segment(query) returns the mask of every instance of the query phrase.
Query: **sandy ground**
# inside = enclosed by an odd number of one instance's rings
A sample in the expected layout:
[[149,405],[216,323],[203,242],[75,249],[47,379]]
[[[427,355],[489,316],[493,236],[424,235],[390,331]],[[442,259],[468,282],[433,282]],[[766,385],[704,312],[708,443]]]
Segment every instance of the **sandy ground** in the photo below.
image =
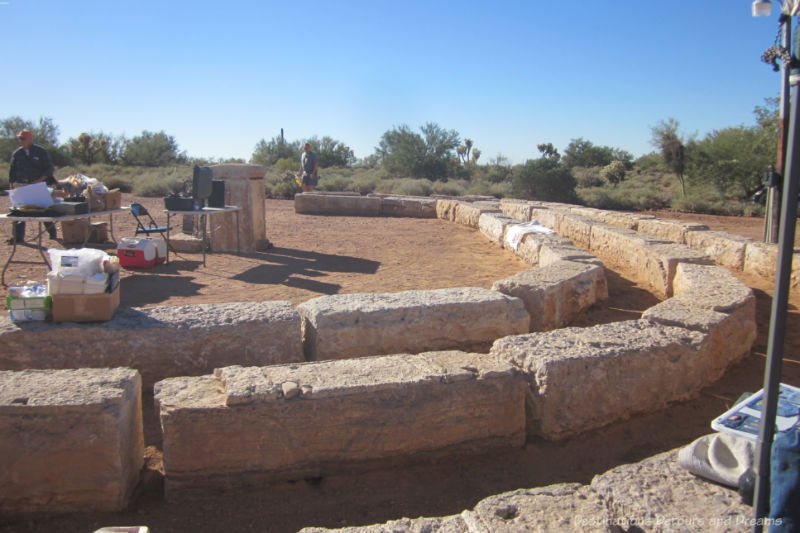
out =
[[[0,518],[1,531],[40,532],[89,532],[106,525],[147,525],[155,532],[219,532],[226,531],[291,532],[310,525],[337,527],[376,523],[405,516],[439,516],[457,513],[498,492],[562,482],[589,482],[593,476],[619,464],[633,462],[685,444],[710,431],[709,420],[729,407],[741,392],[761,389],[773,283],[762,279],[738,274],[756,293],[759,336],[751,355],[693,401],[679,403],[659,412],[616,423],[574,438],[554,443],[535,440],[518,449],[403,468],[274,485],[256,492],[211,494],[205,499],[188,502],[164,502],[160,436],[151,401],[145,400],[147,463],[137,495],[128,509],[120,513],[40,514]],[[327,294],[470,286],[490,287],[493,281],[527,268],[515,256],[493,245],[475,230],[436,220],[296,216],[291,201],[266,200],[267,232],[275,247],[267,252],[247,254],[209,254],[207,267],[203,268],[200,254],[182,254],[167,265],[148,271],[124,272],[120,297],[124,306],[179,305],[193,303],[283,299],[296,303]],[[611,298],[578,318],[572,325],[583,326],[634,318],[658,301],[625,272],[607,270]],[[782,381],[800,386],[800,295],[792,293]],[[664,218],[681,218],[706,223],[709,227],[759,239],[763,233],[762,219],[657,213]],[[47,270],[33,246],[19,246],[14,259],[26,261],[9,265],[6,282],[27,279],[43,280]],[[115,236],[133,236],[133,217],[125,212],[115,218]],[[123,204],[141,200],[162,223],[161,199],[135,199],[125,194]],[[0,260],[5,264],[10,246],[1,245]],[[7,198],[0,198],[0,212],[7,208]]]

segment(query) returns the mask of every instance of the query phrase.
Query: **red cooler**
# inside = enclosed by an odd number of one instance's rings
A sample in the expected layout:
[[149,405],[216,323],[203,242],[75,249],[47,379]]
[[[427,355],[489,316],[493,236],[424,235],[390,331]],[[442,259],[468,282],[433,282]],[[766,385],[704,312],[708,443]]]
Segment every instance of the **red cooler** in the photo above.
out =
[[150,238],[133,237],[120,239],[117,252],[117,255],[121,266],[125,268],[131,268],[148,269],[153,267],[156,263],[158,253],[156,243]]

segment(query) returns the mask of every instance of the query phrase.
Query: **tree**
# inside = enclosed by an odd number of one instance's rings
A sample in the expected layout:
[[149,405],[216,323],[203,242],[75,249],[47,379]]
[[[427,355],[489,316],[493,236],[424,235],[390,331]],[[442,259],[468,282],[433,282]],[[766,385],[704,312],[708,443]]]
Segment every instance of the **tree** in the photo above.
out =
[[515,197],[545,201],[570,202],[576,201],[577,197],[575,192],[576,182],[568,167],[560,161],[560,156],[552,155],[528,161],[523,165],[515,168],[513,174],[512,188]]
[[581,167],[587,168],[601,166],[606,166],[613,161],[618,160],[624,163],[626,170],[632,169],[633,155],[624,150],[607,146],[596,146],[592,142],[579,137],[578,139],[572,139],[569,145],[564,151],[563,159],[568,168]]
[[601,172],[601,176],[605,179],[614,187],[625,178],[626,172],[625,164],[622,161],[616,160],[602,168]]
[[121,139],[114,139],[109,135],[102,133],[89,133],[83,132],[76,138],[72,138],[67,141],[67,148],[70,154],[73,159],[89,166],[95,163],[108,163],[113,164],[118,162],[119,153],[124,143]]
[[147,167],[163,166],[185,162],[186,155],[178,152],[178,145],[174,138],[161,131],[156,133],[143,130],[142,134],[125,142],[120,159],[124,165],[149,166]]
[[277,163],[278,159],[293,158],[299,160],[302,144],[298,141],[289,142],[284,140],[283,136],[275,136],[267,142],[263,139],[256,144],[255,148],[250,160],[251,163],[258,164],[265,166],[271,166]]
[[558,161],[561,157],[557,150],[552,143],[541,143],[537,145],[537,148],[542,155],[547,158],[553,158]]
[[17,133],[22,130],[30,130],[34,136],[34,142],[48,150],[54,165],[59,166],[69,163],[68,158],[58,150],[58,137],[59,129],[50,117],[40,117],[37,124],[18,116],[12,116],[0,121],[0,156],[4,161],[8,161],[12,153],[19,146],[16,137]]
[[[321,140],[314,137],[306,141],[311,145],[311,148],[317,155],[320,168],[339,167],[344,167],[349,166],[356,160],[353,151],[344,143],[325,135]],[[295,154],[295,158],[299,160],[299,151]],[[302,145],[306,143],[298,143]]]
[[661,153],[662,159],[667,167],[676,174],[681,186],[682,196],[686,195],[684,174],[686,170],[689,157],[689,150],[686,145],[691,143],[692,141],[684,139],[678,132],[679,126],[679,122],[673,118],[669,118],[668,120],[659,122],[660,123],[651,128],[652,134],[652,138],[651,142]]
[[422,135],[412,131],[405,125],[389,130],[383,134],[376,152],[382,162],[385,170],[391,174],[411,177],[445,181],[452,172],[450,168],[450,162],[457,164],[454,160],[453,152],[459,145],[459,134],[454,130],[446,130],[434,123],[428,123],[420,128]]

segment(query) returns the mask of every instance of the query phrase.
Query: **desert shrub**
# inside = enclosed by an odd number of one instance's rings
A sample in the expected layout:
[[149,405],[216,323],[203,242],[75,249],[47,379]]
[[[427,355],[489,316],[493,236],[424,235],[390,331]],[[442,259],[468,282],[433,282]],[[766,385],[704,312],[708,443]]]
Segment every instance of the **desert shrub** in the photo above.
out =
[[337,175],[328,175],[321,177],[318,183],[318,189],[324,191],[346,191],[350,190],[351,180],[345,177]]
[[465,192],[465,187],[463,183],[459,181],[451,181],[445,182],[434,182],[432,185],[432,191],[434,194],[438,194],[450,196],[462,196]]
[[495,196],[493,197],[500,198],[511,196],[511,183],[507,182],[497,183],[490,183],[482,181],[478,181],[470,184],[465,191],[465,194],[472,195]]
[[282,173],[287,172],[295,172],[301,167],[297,159],[298,158],[282,158],[277,161],[274,167],[276,171]]
[[378,186],[380,179],[377,175],[371,174],[360,174],[353,177],[350,183],[350,190],[357,192],[363,195],[374,192]]
[[420,196],[429,196],[432,191],[432,181],[424,179],[400,178],[398,179],[385,179],[380,182],[375,192],[403,195]]
[[601,175],[602,167],[591,167],[587,168],[581,167],[574,167],[572,170],[572,174],[577,182],[577,186],[582,188],[593,187],[600,187],[607,184],[606,180]]

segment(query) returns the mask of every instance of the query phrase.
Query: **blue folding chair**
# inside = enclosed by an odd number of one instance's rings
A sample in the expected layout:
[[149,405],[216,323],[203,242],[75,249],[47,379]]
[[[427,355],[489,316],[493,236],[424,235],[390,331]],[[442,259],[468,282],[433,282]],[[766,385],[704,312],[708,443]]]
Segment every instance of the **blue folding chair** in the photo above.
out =
[[137,221],[137,227],[135,231],[135,235],[145,234],[149,237],[153,233],[158,233],[162,235],[172,228],[168,226],[159,226],[152,217],[146,208],[142,205],[138,203],[133,203],[130,207],[131,213]]

